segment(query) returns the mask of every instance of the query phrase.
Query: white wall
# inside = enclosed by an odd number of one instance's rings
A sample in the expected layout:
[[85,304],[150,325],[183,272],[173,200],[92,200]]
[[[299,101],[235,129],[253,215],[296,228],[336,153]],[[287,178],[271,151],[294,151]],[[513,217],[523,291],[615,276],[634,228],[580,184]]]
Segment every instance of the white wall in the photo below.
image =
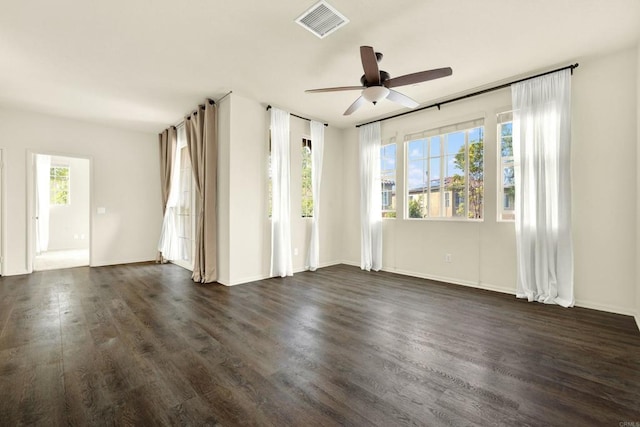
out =
[[572,80],[573,87],[572,100],[573,115],[572,130],[573,225],[574,239],[575,292],[577,303],[584,306],[628,314],[634,314],[636,271],[636,203],[625,203],[631,194],[637,194],[636,173],[637,168],[636,105],[636,76],[637,53],[634,48],[604,56],[581,60]]
[[[269,114],[263,104],[234,93],[221,102],[219,119],[220,171],[219,183],[220,205],[219,209],[220,269],[219,282],[229,286],[269,277],[270,269],[271,224],[267,215],[268,207],[268,136]],[[321,206],[321,216],[320,265],[337,264],[341,259],[341,223],[340,216],[342,205],[340,174],[332,174],[330,170],[340,170],[342,163],[342,132],[329,126],[326,130],[325,139],[324,170]],[[301,139],[303,135],[309,136],[309,122],[291,117],[291,189],[292,247],[298,249],[298,255],[293,257],[294,271],[304,271],[308,248],[310,219],[301,218],[300,206],[301,168]]]
[[[637,52],[635,48],[600,57],[582,59],[573,79],[573,228],[575,251],[575,294],[578,305],[627,314],[635,313],[636,262],[636,203],[623,203],[636,193],[636,75]],[[485,220],[479,223],[438,220],[405,220],[401,218],[384,220],[384,242],[383,265],[386,270],[511,293],[515,291],[515,239],[513,223],[496,222],[496,182],[497,178],[496,113],[510,108],[510,93],[508,89],[444,106],[441,111],[434,109],[383,122],[383,138],[395,135],[400,142],[406,134],[480,116],[485,116]],[[356,167],[344,169],[344,262],[358,265],[360,260],[358,205],[358,173]],[[358,165],[356,129],[346,131],[344,164]],[[398,193],[403,194],[404,159],[399,157]],[[453,263],[444,263],[444,253],[452,253]],[[404,209],[401,196],[398,204],[399,214]]]
[[[6,231],[5,236],[6,246],[4,275],[27,274],[27,151],[90,158],[93,162],[92,196],[91,265],[95,266],[151,260],[155,259],[156,249],[162,219],[160,195],[157,135],[124,130],[34,113],[0,109],[0,127],[3,131],[0,146],[4,149],[6,176]],[[96,207],[106,207],[106,213],[101,215],[96,214]]]
[[90,160],[70,157],[52,156],[51,161],[52,165],[68,166],[70,171],[70,203],[66,205],[54,205],[50,206],[49,225],[49,251],[73,249],[89,249],[90,239],[90,223],[89,219],[90,211]]
[[229,253],[230,243],[230,164],[231,120],[231,102],[233,93],[222,100],[218,105],[218,205],[218,256],[217,260],[218,268],[218,277],[217,282],[225,284],[230,284],[230,257]]

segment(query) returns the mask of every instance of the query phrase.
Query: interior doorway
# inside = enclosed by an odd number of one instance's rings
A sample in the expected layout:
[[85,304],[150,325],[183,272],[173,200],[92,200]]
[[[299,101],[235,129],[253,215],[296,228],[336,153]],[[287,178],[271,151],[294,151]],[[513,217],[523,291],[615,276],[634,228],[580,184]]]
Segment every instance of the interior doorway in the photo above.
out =
[[78,267],[90,265],[90,229],[90,191],[91,163],[89,159],[36,153],[33,157],[33,205],[32,261],[33,271]]

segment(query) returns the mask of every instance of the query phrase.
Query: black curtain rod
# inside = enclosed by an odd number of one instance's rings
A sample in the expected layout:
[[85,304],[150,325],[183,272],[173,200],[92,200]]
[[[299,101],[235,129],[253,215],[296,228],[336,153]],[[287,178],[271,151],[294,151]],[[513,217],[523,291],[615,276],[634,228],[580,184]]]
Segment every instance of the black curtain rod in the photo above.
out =
[[[303,120],[309,121],[313,121],[311,119],[307,118],[291,113],[288,113],[292,116]],[[267,105],[266,110],[269,111],[272,107],[271,105]],[[328,127],[328,123],[323,123],[325,127]]]
[[440,111],[441,106],[447,104],[469,98],[505,88],[510,87],[511,85],[560,71],[570,69],[573,75],[573,70],[580,65],[576,63],[567,66],[528,77],[520,79],[514,81],[478,91],[429,105],[383,118],[365,123],[356,125],[356,128],[377,122],[395,118],[427,109],[437,107]]

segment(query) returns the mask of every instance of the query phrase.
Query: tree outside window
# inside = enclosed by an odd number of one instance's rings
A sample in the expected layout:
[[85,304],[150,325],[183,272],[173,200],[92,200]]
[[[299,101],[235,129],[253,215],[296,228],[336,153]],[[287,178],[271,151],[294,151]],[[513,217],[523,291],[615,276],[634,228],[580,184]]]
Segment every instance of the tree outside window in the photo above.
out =
[[66,205],[70,204],[70,171],[68,166],[52,166],[50,169],[50,201],[51,205]]
[[312,180],[312,157],[311,152],[312,148],[310,139],[304,138],[302,140],[302,207],[302,217],[313,217],[313,203]]

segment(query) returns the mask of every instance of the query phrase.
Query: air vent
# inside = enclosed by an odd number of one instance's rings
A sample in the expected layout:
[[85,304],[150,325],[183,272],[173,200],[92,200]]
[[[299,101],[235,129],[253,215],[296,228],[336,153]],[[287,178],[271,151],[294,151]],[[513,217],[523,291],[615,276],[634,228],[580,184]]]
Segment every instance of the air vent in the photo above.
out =
[[326,1],[321,0],[305,12],[299,17],[295,21],[304,28],[308,30],[320,38],[323,38],[330,34],[349,22],[347,18],[326,2]]

